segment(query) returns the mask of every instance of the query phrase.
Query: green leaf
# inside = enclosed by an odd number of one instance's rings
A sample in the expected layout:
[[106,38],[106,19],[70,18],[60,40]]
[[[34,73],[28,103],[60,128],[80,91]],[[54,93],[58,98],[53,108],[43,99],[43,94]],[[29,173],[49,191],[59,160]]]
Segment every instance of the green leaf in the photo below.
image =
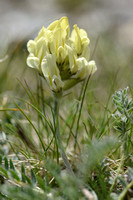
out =
[[4,159],[4,161],[5,169],[8,170],[9,168],[8,160],[6,156]]
[[36,176],[33,170],[31,168],[31,177],[33,186],[36,186],[37,183]]
[[10,169],[15,171],[15,168],[13,163],[11,159],[10,160]]
[[133,180],[133,169],[129,167],[128,168],[128,173],[132,180]]
[[39,187],[45,191],[46,189],[45,185],[46,185],[43,179],[39,176],[35,177],[37,178],[37,181],[39,185]]
[[118,179],[119,179],[122,186],[125,187],[127,186],[127,183],[122,176],[119,176]]
[[13,178],[17,180],[18,181],[20,181],[20,179],[17,173],[18,172],[13,171],[15,170],[10,170],[10,172]]
[[21,164],[21,173],[25,174],[25,169],[24,164]]
[[21,180],[22,182],[26,182],[25,177],[25,168],[23,164],[21,164]]
[[8,171],[1,166],[0,167],[0,173],[7,178],[9,177],[8,172]]
[[30,179],[27,175],[23,174],[23,177],[25,181],[28,181],[26,182],[30,185],[32,185],[32,183]]
[[0,165],[2,165],[2,155],[0,153]]

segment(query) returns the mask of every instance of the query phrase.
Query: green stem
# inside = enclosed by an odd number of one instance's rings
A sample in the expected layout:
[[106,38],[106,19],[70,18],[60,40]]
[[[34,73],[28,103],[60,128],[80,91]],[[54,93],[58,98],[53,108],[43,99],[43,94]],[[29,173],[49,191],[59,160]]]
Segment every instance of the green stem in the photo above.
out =
[[59,105],[58,107],[58,102],[55,96],[54,109],[54,120],[55,132],[55,136],[54,134],[55,138],[55,140],[57,155],[57,164],[59,164],[59,155],[58,144],[56,135],[58,134],[56,134],[58,127],[59,129],[58,121],[58,117],[59,107],[58,109]]
[[124,163],[125,157],[123,153],[122,156],[121,161],[119,167],[117,171],[117,173],[114,180],[112,185],[110,189],[110,194],[111,194],[115,186],[120,173]]
[[[60,134],[59,121],[59,99],[55,97],[55,105],[54,109],[55,121],[55,129],[56,127],[55,132],[55,137],[59,151],[63,160],[65,166],[69,173],[74,174],[69,162],[69,161],[66,155],[62,142]],[[58,159],[59,161],[59,156]]]
[[79,125],[81,114],[82,109],[83,105],[86,92],[89,81],[92,74],[91,72],[87,79],[84,90],[83,91],[83,95],[81,101],[79,112],[78,119],[77,120],[77,124],[75,138],[75,143],[74,147],[76,148],[77,143],[77,139],[78,133]]
[[129,183],[120,195],[118,199],[119,200],[124,200],[125,197],[129,189],[133,187],[133,181],[130,183]]
[[[123,167],[125,159],[125,142],[123,139],[122,143],[121,150],[122,155],[119,167],[117,171],[117,173],[112,185],[110,189],[110,194],[112,192],[115,186],[120,173],[121,173],[121,171]],[[124,134],[125,134],[125,133],[124,132]]]

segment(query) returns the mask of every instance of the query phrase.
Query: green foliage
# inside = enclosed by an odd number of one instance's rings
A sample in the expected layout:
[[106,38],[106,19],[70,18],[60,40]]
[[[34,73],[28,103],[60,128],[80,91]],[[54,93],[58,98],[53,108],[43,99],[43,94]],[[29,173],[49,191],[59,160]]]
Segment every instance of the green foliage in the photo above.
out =
[[115,125],[116,130],[117,130],[123,134],[125,134],[131,127],[133,120],[133,99],[129,100],[127,92],[128,92],[128,87],[123,90],[121,90],[117,92],[115,92],[115,95],[113,97],[113,101],[117,108],[118,114],[114,114],[113,116],[116,120],[116,127]]
[[[64,199],[68,200],[89,199],[88,195],[92,196],[94,200],[100,199],[101,200],[106,199],[108,200],[118,198],[122,195],[121,188],[125,191],[130,185],[132,177],[132,169],[130,166],[127,172],[123,171],[123,175],[117,172],[123,169],[118,167],[123,166],[123,162],[118,163],[118,165],[112,159],[120,147],[120,143],[117,143],[118,139],[115,135],[102,137],[102,134],[97,137],[98,132],[94,138],[94,134],[97,128],[93,128],[93,136],[88,132],[92,130],[87,127],[88,124],[84,120],[85,134],[86,139],[82,139],[80,144],[80,136],[83,107],[83,102],[85,99],[85,95],[87,86],[84,83],[79,96],[79,99],[82,103],[82,105],[77,103],[75,107],[71,107],[70,111],[66,117],[66,122],[61,112],[59,116],[62,123],[61,126],[63,142],[67,141],[66,149],[70,147],[72,140],[75,148],[75,155],[78,154],[78,160],[74,161],[74,153],[70,159],[70,160],[74,174],[70,174],[65,170],[59,153],[57,147],[55,135],[56,128],[56,122],[52,106],[45,101],[45,109],[43,110],[39,98],[39,102],[28,86],[26,88],[29,100],[25,100],[17,99],[16,106],[22,115],[12,115],[8,114],[8,119],[10,118],[6,126],[2,126],[4,131],[6,132],[4,138],[8,138],[11,133],[16,136],[14,143],[8,142],[8,148],[15,153],[12,159],[7,156],[0,156],[0,180],[1,182],[0,193],[2,200],[11,199],[20,199],[24,200],[35,199]],[[132,166],[131,155],[131,135],[130,135],[132,128],[132,98],[130,101],[127,93],[127,89],[115,93],[113,100],[116,106],[116,110],[113,114],[114,121],[112,125],[111,117],[106,118],[107,112],[104,113],[104,121],[105,125],[109,132],[115,122],[115,130],[120,131],[121,139],[126,146],[129,156],[124,156],[124,164],[126,162]],[[129,181],[125,180],[124,174],[127,174]],[[27,125],[23,125],[23,119],[26,119]],[[91,127],[94,126],[94,122],[90,120]],[[37,142],[35,141],[34,137],[38,137]],[[72,121],[68,119],[70,115]],[[122,119],[126,117],[126,121]],[[65,135],[68,131],[69,135]],[[81,152],[77,153],[81,148]],[[113,165],[112,170],[109,169]],[[113,174],[115,170],[117,174]],[[129,196],[131,194],[123,194]],[[26,111],[25,107],[29,109]],[[57,159],[58,164],[55,163]]]
[[113,101],[117,109],[115,114],[113,114],[114,120],[115,118],[115,124],[117,124],[113,127],[120,133],[121,137],[121,141],[122,141],[124,146],[123,146],[125,154],[128,155],[130,155],[130,149],[129,147],[133,148],[132,136],[133,122],[133,99],[128,97],[128,89],[129,89],[128,87],[123,90],[121,90],[117,92],[115,92],[115,95],[113,97]]
[[81,163],[79,168],[81,173],[82,173],[85,179],[86,180],[88,176],[90,176],[91,173],[94,168],[101,163],[102,160],[105,155],[108,155],[109,152],[115,148],[116,148],[116,141],[117,141],[115,137],[106,137],[100,141],[96,140],[91,143],[92,144],[87,145],[87,146],[82,154],[81,159]]
[[3,195],[3,200],[9,200],[13,199],[20,200],[18,199],[25,200],[37,200],[35,199],[41,200],[45,200],[45,199],[47,200],[48,199],[44,193],[42,191],[38,190],[34,190],[33,188],[29,187],[28,186],[23,188],[21,187],[13,186],[6,184],[4,185],[0,188],[1,195]]

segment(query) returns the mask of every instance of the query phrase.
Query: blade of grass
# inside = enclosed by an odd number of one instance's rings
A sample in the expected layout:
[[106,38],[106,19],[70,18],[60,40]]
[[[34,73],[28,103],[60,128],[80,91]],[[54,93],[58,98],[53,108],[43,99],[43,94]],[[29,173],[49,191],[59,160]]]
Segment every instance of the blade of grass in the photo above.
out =
[[[66,144],[68,144],[65,146],[68,146],[71,136],[71,132],[73,128],[76,118],[76,117],[78,113],[79,105],[78,103],[73,117],[73,118],[70,128],[70,133],[67,140]],[[78,100],[80,102],[82,96],[83,90],[85,84],[85,80],[82,85],[82,86]],[[74,135],[74,137],[75,137],[75,136]]]
[[103,117],[101,124],[101,129],[100,127],[101,131],[100,135],[102,135],[104,131],[105,127],[104,121],[105,123],[106,114],[109,109],[108,108],[109,102],[112,95],[113,91],[116,81],[119,70],[120,69],[118,69],[114,76],[112,84],[110,88],[110,90],[106,104],[104,112]]
[[25,79],[24,81],[25,83],[30,95],[31,95],[32,101],[34,100],[35,104],[38,106],[39,106],[38,102],[33,94],[33,93],[30,88]]
[[53,133],[54,131],[54,129],[52,124],[50,120],[47,119],[47,117],[45,117],[41,111],[31,103],[28,102],[28,101],[18,98],[16,98],[28,104],[29,105],[35,110],[42,116],[49,126],[49,127]]
[[44,151],[45,152],[46,152],[43,141],[38,131],[34,125],[28,117],[24,112],[18,105],[16,102],[14,102],[17,107],[20,111],[25,117],[29,122],[35,131],[36,132],[41,144]]
[[18,81],[21,85],[27,94],[29,98],[31,101],[32,103],[33,101],[32,97],[30,93],[26,88],[22,82],[18,79],[17,78]]
[[55,138],[57,142],[58,147],[64,163],[66,167],[66,169],[67,169],[69,173],[73,175],[74,174],[69,162],[69,161],[66,155],[62,142],[60,134],[59,119],[59,98],[58,100],[55,96],[55,111],[54,109],[55,118],[56,122],[55,120],[56,127],[55,132]]
[[82,109],[85,96],[85,95],[89,81],[92,74],[92,72],[91,72],[86,81],[86,83],[83,91],[83,95],[81,99],[81,102],[78,116],[77,123],[76,131],[75,138],[75,142],[74,146],[76,149],[77,143],[77,139],[79,126],[80,116],[81,118],[81,113]]

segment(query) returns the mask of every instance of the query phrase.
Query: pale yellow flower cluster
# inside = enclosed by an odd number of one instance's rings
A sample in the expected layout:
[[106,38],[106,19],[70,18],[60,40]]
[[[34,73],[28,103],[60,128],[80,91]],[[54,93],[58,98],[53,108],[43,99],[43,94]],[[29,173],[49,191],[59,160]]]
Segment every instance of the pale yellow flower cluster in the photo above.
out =
[[27,48],[29,52],[29,55],[27,59],[27,64],[29,67],[37,69],[42,76],[47,80],[48,84],[53,92],[57,93],[62,91],[68,89],[74,85],[88,77],[90,73],[93,74],[97,69],[96,65],[94,61],[89,61],[90,53],[89,45],[90,41],[85,30],[77,28],[77,25],[74,25],[70,36],[70,28],[69,23],[67,17],[63,17],[59,20],[57,20],[50,24],[47,28],[43,27],[40,31],[38,35],[34,40],[30,40],[27,45]]

